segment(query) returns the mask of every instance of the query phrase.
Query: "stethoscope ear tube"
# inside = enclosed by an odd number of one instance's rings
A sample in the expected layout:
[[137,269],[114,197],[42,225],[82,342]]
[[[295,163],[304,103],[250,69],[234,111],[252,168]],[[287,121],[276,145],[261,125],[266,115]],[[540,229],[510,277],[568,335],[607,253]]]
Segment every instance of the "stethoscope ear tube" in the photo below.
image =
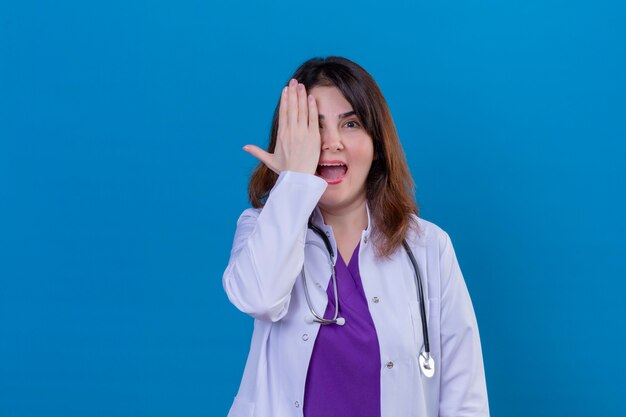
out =
[[345,319],[339,316],[339,302],[337,282],[333,260],[334,260],[334,252],[330,241],[323,231],[318,227],[314,225],[309,220],[308,227],[321,237],[325,244],[327,250],[330,256],[330,262],[331,276],[335,298],[335,309],[333,319],[326,319],[319,315],[314,309],[311,303],[306,280],[306,276],[303,264],[302,272],[305,295],[308,306],[312,316],[308,316],[304,321],[311,322],[316,322],[323,325],[334,324],[341,326],[345,325]]

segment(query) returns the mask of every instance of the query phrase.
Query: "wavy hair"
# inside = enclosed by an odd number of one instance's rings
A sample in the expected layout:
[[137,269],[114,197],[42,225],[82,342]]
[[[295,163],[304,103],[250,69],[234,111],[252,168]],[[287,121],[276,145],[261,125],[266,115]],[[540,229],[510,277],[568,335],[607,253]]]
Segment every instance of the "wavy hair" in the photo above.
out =
[[[307,92],[316,86],[333,86],[339,89],[349,103],[362,123],[365,130],[372,138],[376,157],[373,161],[366,182],[366,196],[373,223],[372,238],[377,256],[388,258],[400,247],[409,230],[413,227],[417,229],[418,206],[415,201],[414,185],[398,135],[386,101],[376,82],[366,70],[352,61],[342,57],[331,56],[326,58],[313,58],[303,63],[290,78],[294,78],[305,85]],[[252,207],[261,208],[278,178],[277,174],[260,162],[250,177],[248,192]],[[274,111],[269,144],[267,152],[273,153],[276,146],[280,99]]]

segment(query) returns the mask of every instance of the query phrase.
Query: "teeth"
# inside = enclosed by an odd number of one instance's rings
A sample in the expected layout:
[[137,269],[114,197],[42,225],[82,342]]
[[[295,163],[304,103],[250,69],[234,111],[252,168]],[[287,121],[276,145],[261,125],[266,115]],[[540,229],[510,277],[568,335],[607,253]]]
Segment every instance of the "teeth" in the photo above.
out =
[[318,164],[321,166],[345,166],[345,164],[341,163],[337,163],[333,164]]

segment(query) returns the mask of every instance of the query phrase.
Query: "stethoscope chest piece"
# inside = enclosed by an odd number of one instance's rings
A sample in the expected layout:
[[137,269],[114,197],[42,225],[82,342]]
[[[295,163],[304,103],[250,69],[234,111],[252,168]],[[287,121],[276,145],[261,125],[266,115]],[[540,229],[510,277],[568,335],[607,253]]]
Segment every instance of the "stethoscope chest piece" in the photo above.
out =
[[425,354],[420,354],[419,357],[419,362],[420,368],[422,372],[427,378],[431,378],[434,376],[435,370],[435,363],[433,359],[433,358],[429,356],[431,355],[425,356]]

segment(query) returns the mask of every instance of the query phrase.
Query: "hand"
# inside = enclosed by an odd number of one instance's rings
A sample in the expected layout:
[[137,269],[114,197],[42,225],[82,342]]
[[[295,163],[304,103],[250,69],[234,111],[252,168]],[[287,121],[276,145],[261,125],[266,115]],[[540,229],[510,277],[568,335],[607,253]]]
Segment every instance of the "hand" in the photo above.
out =
[[279,119],[276,144],[273,155],[254,145],[245,145],[243,149],[260,160],[270,169],[279,175],[281,171],[286,170],[314,174],[319,160],[321,148],[318,114],[315,100],[312,95],[307,96],[304,85],[292,79],[282,92],[279,108]]

